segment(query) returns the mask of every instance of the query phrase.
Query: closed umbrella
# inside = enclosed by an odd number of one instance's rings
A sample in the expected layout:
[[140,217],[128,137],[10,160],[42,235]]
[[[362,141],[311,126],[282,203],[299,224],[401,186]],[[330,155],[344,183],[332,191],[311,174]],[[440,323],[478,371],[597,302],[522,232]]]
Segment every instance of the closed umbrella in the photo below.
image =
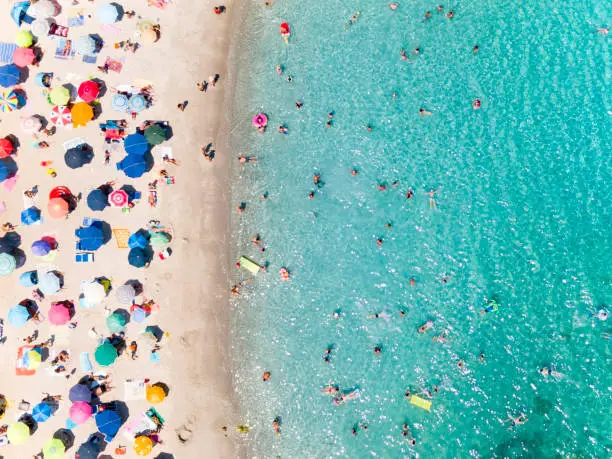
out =
[[139,456],[145,456],[151,453],[153,446],[153,442],[148,436],[140,435],[135,438],[133,447],[135,452]]
[[44,256],[48,254],[52,249],[50,243],[46,241],[42,240],[38,240],[33,243],[31,247],[32,253],[36,256]]
[[55,125],[61,127],[67,126],[72,124],[71,110],[66,106],[55,106],[51,111],[50,121]]
[[95,359],[98,364],[102,366],[108,366],[114,363],[118,356],[117,351],[110,343],[106,342],[98,347],[95,352]]
[[38,275],[36,271],[26,271],[20,275],[19,280],[20,284],[25,287],[31,287],[35,286],[38,282]]
[[70,100],[70,93],[69,89],[63,86],[57,86],[50,91],[49,95],[49,99],[53,105],[59,106],[63,106],[67,105]]
[[15,327],[20,327],[26,324],[30,317],[30,313],[26,307],[22,305],[17,305],[10,309],[9,308],[8,316],[8,320],[11,325]]
[[40,0],[29,7],[28,14],[37,19],[42,19],[49,18],[58,14],[58,9],[55,3],[50,0]]
[[167,134],[166,130],[162,127],[158,125],[152,125],[146,129],[144,134],[149,144],[154,146],[160,144],[166,140],[167,140]]
[[32,411],[32,415],[33,419],[37,422],[45,422],[51,417],[52,413],[52,407],[48,404],[43,402],[35,405]]
[[35,207],[30,207],[21,212],[20,218],[22,223],[27,226],[39,222],[41,219],[41,210]]
[[136,292],[133,286],[128,284],[126,284],[117,288],[116,292],[116,296],[117,300],[120,304],[131,304],[136,296]]
[[79,146],[77,147],[73,147],[66,151],[64,158],[66,165],[72,169],[80,168],[87,164],[91,163],[94,155],[90,147],[83,146]]
[[5,158],[9,156],[10,156],[13,151],[14,150],[13,145],[8,139],[4,138],[0,138],[0,158]]
[[63,458],[66,450],[64,443],[60,439],[56,438],[52,438],[45,443],[42,450],[44,455],[44,459],[59,459]]
[[163,232],[155,232],[151,234],[150,243],[154,249],[161,249],[170,243],[171,239],[170,234]]
[[123,94],[122,94],[116,93],[118,94],[114,94],[112,98],[111,103],[113,109],[119,111],[126,111],[126,110],[128,106],[128,97]]
[[79,37],[73,42],[73,46],[76,52],[82,55],[88,56],[94,54],[96,47],[96,42],[94,38],[89,35],[84,35]]
[[103,3],[98,6],[97,12],[97,16],[99,21],[103,24],[112,24],[118,21],[120,14],[115,4],[107,3]]
[[36,57],[33,49],[31,48],[18,47],[13,54],[13,63],[19,67],[26,67],[34,62]]
[[76,424],[82,424],[88,420],[92,415],[92,407],[87,403],[83,401],[74,402],[69,411],[69,416],[72,421]]
[[128,102],[128,107],[131,112],[135,112],[137,113],[141,111],[146,108],[146,101],[143,95],[139,94],[136,94],[131,97],[130,98]]
[[122,422],[120,415],[116,411],[108,409],[98,413],[95,418],[97,427],[99,432],[105,435],[112,437],[116,435],[118,431],[121,426]]
[[34,116],[30,116],[22,119],[20,124],[21,130],[25,133],[33,133],[38,132],[42,128],[42,124],[39,118]]
[[27,30],[26,30],[21,29],[16,35],[15,43],[19,46],[22,47],[28,47],[32,46],[33,42],[33,36],[31,32]]
[[149,403],[154,404],[158,404],[164,401],[166,397],[166,394],[163,388],[157,385],[153,385],[146,388],[146,398]]
[[10,87],[15,85],[19,83],[20,77],[20,71],[19,67],[14,64],[10,64],[8,65],[0,66],[0,86],[6,87]]
[[121,161],[117,164],[117,168],[123,171],[126,176],[132,178],[138,178],[142,176],[147,170],[148,166],[146,161],[144,157],[139,155],[128,155]]
[[10,443],[17,445],[25,443],[30,436],[31,432],[29,427],[23,422],[16,422],[9,425],[7,432],[7,436]]
[[75,231],[75,235],[80,239],[79,244],[80,250],[94,251],[99,249],[104,243],[104,235],[102,231],[99,227],[94,226],[90,226],[85,228],[80,228]]
[[38,287],[41,292],[45,295],[51,295],[56,293],[60,290],[61,286],[61,279],[58,274],[52,271],[50,271],[39,275],[39,280]]
[[130,250],[128,256],[128,260],[129,264],[135,267],[140,268],[146,266],[150,262],[152,258],[152,254],[151,252],[141,248],[134,248]]
[[11,112],[19,108],[19,104],[20,102],[19,97],[15,91],[9,90],[4,90],[0,95],[0,112],[5,113]]
[[143,155],[149,148],[149,144],[146,137],[143,135],[138,133],[127,135],[127,137],[124,140],[124,148],[127,154]]
[[106,296],[106,291],[104,287],[101,283],[94,281],[83,285],[81,289],[85,299],[90,303],[96,304],[102,301]]
[[51,324],[56,325],[64,325],[70,321],[71,317],[71,311],[69,307],[65,303],[61,302],[56,302],[51,305],[48,315],[48,318]]
[[48,205],[48,209],[49,215],[53,218],[64,218],[69,212],[69,204],[65,199],[57,197],[59,198],[53,198],[49,200]]
[[88,103],[92,102],[98,97],[100,90],[99,84],[92,80],[88,80],[82,83],[81,83],[78,89],[78,94],[80,98],[84,101]]
[[108,196],[104,190],[100,189],[96,189],[91,191],[88,195],[87,200],[87,204],[90,209],[94,211],[102,211],[109,206],[108,200]]
[[112,206],[117,207],[124,207],[128,204],[129,198],[128,194],[124,190],[120,189],[119,190],[115,190],[108,196],[108,201]]
[[8,253],[0,253],[0,276],[7,276],[11,274],[15,270],[16,266],[16,260],[14,256]]
[[90,105],[85,102],[78,102],[72,107],[71,111],[71,115],[74,127],[85,126],[88,122],[92,120],[94,115],[93,109]]
[[89,403],[91,400],[91,391],[87,385],[83,384],[76,384],[70,389],[69,394],[69,401],[76,402],[81,401]]

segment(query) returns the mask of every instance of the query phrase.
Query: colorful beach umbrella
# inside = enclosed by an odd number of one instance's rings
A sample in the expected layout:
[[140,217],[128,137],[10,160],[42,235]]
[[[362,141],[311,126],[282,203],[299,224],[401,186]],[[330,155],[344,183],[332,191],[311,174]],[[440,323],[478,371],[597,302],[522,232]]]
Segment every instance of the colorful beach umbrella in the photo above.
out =
[[27,226],[37,223],[41,221],[41,212],[39,208],[34,207],[30,207],[21,212],[20,219],[21,219],[21,223]]
[[78,90],[78,94],[80,98],[84,101],[88,103],[93,102],[98,96],[100,91],[100,87],[98,83],[92,80],[87,80],[80,84]]
[[61,286],[61,280],[60,276],[56,273],[52,271],[49,271],[39,275],[39,280],[38,287],[41,292],[45,295],[52,295],[56,293],[60,290]]
[[138,133],[134,133],[127,136],[124,140],[124,148],[127,154],[142,155],[148,151],[149,147],[149,143],[144,135]]
[[79,239],[79,246],[81,250],[94,251],[99,249],[104,243],[104,235],[100,227],[94,226],[90,226],[85,228],[80,228],[75,230],[75,234]]
[[7,276],[11,274],[15,270],[16,266],[16,260],[14,256],[8,253],[0,253],[0,276]]
[[69,394],[69,400],[73,402],[77,402],[82,401],[88,403],[91,401],[91,391],[87,385],[83,384],[76,384],[70,389]]
[[20,284],[25,287],[31,287],[35,286],[38,282],[38,275],[36,271],[26,271],[20,275],[19,280]]
[[45,422],[51,417],[52,413],[52,407],[48,404],[43,402],[35,405],[32,411],[32,416],[36,422]]
[[70,321],[71,317],[71,311],[69,306],[63,302],[55,302],[52,303],[48,313],[48,318],[51,324],[56,325],[64,325]]
[[63,458],[65,454],[66,448],[64,444],[60,439],[56,438],[52,438],[45,443],[42,450],[45,459],[59,459]]
[[50,0],[41,0],[31,5],[28,9],[28,14],[33,17],[37,19],[44,19],[52,17],[58,14],[59,11],[55,3]]
[[153,442],[148,436],[140,435],[135,438],[133,447],[135,452],[139,456],[145,456],[151,453],[153,448]]
[[146,100],[142,94],[135,94],[130,97],[128,103],[128,107],[129,111],[138,113],[146,108]]
[[94,357],[97,363],[102,366],[108,366],[114,363],[118,356],[117,351],[110,343],[107,342],[97,347]]
[[98,188],[91,191],[88,195],[87,200],[87,204],[90,209],[94,211],[102,211],[109,206],[107,193],[103,190]]
[[166,394],[163,388],[157,385],[152,385],[146,388],[146,399],[149,403],[154,404],[158,404],[164,401],[166,397]]
[[158,145],[167,140],[167,131],[161,126],[157,125],[153,125],[148,127],[145,131],[144,135],[149,144],[153,146]]
[[93,411],[91,406],[87,402],[81,401],[77,401],[70,407],[69,414],[70,419],[76,424],[82,424],[86,422],[92,415]]
[[120,16],[120,12],[117,8],[116,4],[108,3],[103,3],[98,6],[97,12],[97,16],[99,21],[103,24],[112,24],[118,21]]
[[87,283],[82,286],[81,290],[85,298],[89,303],[96,304],[102,301],[106,296],[106,291],[104,287],[101,283],[95,281]]
[[15,327],[20,327],[26,324],[30,317],[30,314],[28,310],[25,306],[19,304],[8,310],[8,320],[11,325]]
[[64,158],[66,165],[72,169],[80,168],[87,164],[91,163],[94,156],[91,148],[85,145],[77,146],[66,151]]
[[11,90],[6,90],[0,93],[0,112],[4,113],[11,112],[19,108],[19,98],[16,92]]
[[33,348],[24,354],[23,361],[26,368],[30,370],[35,370],[39,368],[42,363],[42,354],[40,348]]
[[111,206],[118,207],[124,207],[128,204],[129,198],[128,194],[122,189],[117,189],[119,190],[115,190],[109,195],[108,200]]
[[127,155],[124,159],[117,164],[117,169],[122,170],[127,177],[134,178],[138,178],[142,176],[147,170],[148,166],[146,161],[144,157],[139,155]]
[[69,89],[64,86],[57,86],[50,91],[49,95],[49,99],[52,104],[58,106],[63,106],[67,105],[70,100],[70,93]]
[[71,114],[73,125],[74,127],[85,126],[88,122],[92,120],[94,115],[93,109],[90,105],[85,102],[79,102],[74,104],[71,110]]
[[57,219],[66,217],[69,212],[69,204],[65,199],[61,198],[51,198],[48,203],[48,211],[50,216]]
[[10,156],[14,149],[13,146],[12,142],[5,138],[0,138],[0,159],[3,158]]
[[33,133],[38,132],[42,128],[42,124],[39,118],[34,116],[30,116],[22,119],[20,124],[21,130],[25,133]]
[[42,240],[39,240],[32,243],[31,248],[33,255],[38,256],[42,256],[40,257],[47,255],[52,249],[50,243],[46,241]]
[[89,35],[82,35],[73,41],[73,46],[76,52],[82,55],[87,56],[94,54],[97,45],[95,39]]
[[20,77],[20,71],[19,67],[14,64],[7,64],[9,65],[0,66],[0,86],[7,87],[7,88],[15,85],[19,83]]
[[55,106],[51,111],[50,121],[55,125],[61,127],[73,124],[72,123],[71,110],[66,106]]
[[114,410],[107,409],[103,411],[98,413],[97,412],[95,419],[98,430],[101,433],[108,436],[113,437],[115,436],[120,428],[122,423],[121,416]]
[[129,284],[124,284],[117,288],[115,293],[118,302],[125,305],[132,304],[134,299],[136,296],[136,292],[133,286]]
[[15,43],[20,47],[25,47],[27,48],[33,45],[33,39],[34,38],[32,34],[29,30],[25,30],[21,29],[16,35]]
[[106,318],[106,325],[111,333],[117,333],[121,332],[125,330],[126,320],[123,315],[117,313],[113,313]]
[[25,443],[30,436],[31,432],[29,427],[23,422],[16,422],[9,425],[7,432],[7,437],[10,443],[15,445],[19,445]]
[[14,51],[13,56],[13,63],[19,67],[26,67],[34,62],[36,58],[34,51],[32,48],[19,47]]
[[128,99],[126,95],[117,93],[113,94],[112,98],[111,103],[113,109],[119,111],[126,111],[128,107]]

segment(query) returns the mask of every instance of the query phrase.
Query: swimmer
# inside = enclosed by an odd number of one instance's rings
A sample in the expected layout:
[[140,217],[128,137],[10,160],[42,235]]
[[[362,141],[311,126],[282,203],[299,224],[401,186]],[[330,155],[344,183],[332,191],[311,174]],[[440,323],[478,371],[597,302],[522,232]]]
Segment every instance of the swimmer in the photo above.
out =
[[270,371],[265,371],[263,374],[262,379],[264,382],[269,380],[271,376],[271,375]]
[[420,107],[419,114],[420,117],[425,116],[431,116],[433,113],[423,108],[421,108]]
[[334,311],[332,317],[335,319],[340,319],[341,317],[341,311],[342,310],[338,309]]
[[230,291],[230,292],[232,296],[240,296],[239,286],[237,285],[233,285]]
[[379,191],[385,191],[387,188],[386,184],[378,182],[377,181],[377,185],[376,185]]
[[483,316],[488,313],[492,312],[496,312],[499,310],[499,306],[498,302],[493,299],[492,299],[487,302],[487,307],[484,309],[480,311],[481,316]]
[[449,342],[451,341],[446,338],[447,331],[445,329],[440,335],[436,336],[435,335],[432,339],[433,342],[437,342],[442,343]]
[[597,30],[600,35],[604,36],[604,37],[608,35],[610,30],[609,27],[604,27],[606,28],[598,28]]
[[314,173],[313,176],[313,183],[318,186],[319,186],[321,182],[321,178],[320,174],[316,173]]
[[414,286],[416,285],[416,281],[415,278],[410,278],[409,282],[410,286]]
[[434,324],[433,321],[429,320],[427,322],[418,328],[418,332],[420,333],[424,333],[431,329],[432,328]]
[[412,189],[413,188],[409,188],[406,193],[406,199],[411,199],[414,195],[414,193]]
[[282,74],[283,70],[283,69],[280,64],[277,64],[275,69],[277,74],[280,75]]
[[403,317],[404,317],[406,313],[404,312],[406,311],[400,310],[399,313],[400,316]]
[[393,11],[397,10],[397,9],[399,5],[396,3],[392,3],[388,5],[389,9],[393,10]]
[[408,441],[411,446],[415,446],[416,445],[416,441],[412,438],[412,434],[407,424],[405,422],[402,426],[402,436]]
[[443,5],[438,5],[436,9],[438,13],[444,12],[443,11]]
[[481,363],[481,364],[485,362],[485,355],[484,353],[480,353],[479,358],[479,363]]
[[284,125],[280,125],[278,129],[278,132],[282,134],[288,134],[288,128]]
[[464,361],[463,360],[459,360],[457,363],[457,365],[459,369],[463,369],[465,365]]
[[350,172],[352,176],[358,176],[359,173],[357,169],[351,169]]
[[377,237],[376,242],[378,246],[382,246],[383,244],[383,240],[382,238],[378,238]]
[[509,415],[509,418],[502,422],[511,422],[511,426],[521,425],[526,423],[529,419],[523,414],[521,414],[521,415],[517,417],[513,417]]
[[293,81],[293,77],[290,75],[287,76],[287,80],[291,85]]
[[424,22],[425,22],[431,18],[432,17],[431,12],[427,11],[425,14]]
[[337,385],[332,385],[331,383],[321,389],[321,392],[324,394],[334,395],[338,393],[339,393],[339,386]]
[[261,241],[260,235],[258,234],[256,234],[251,240],[251,242],[255,245],[260,245]]
[[376,355],[380,355],[382,352],[382,346],[375,346],[374,349],[374,354]]
[[326,123],[326,127],[329,128],[333,127],[332,126],[332,122],[331,121],[327,121]]
[[360,14],[360,13],[358,10],[350,19],[348,23],[345,25],[345,29],[347,29],[356,22]]
[[238,157],[238,160],[240,164],[255,163],[257,163],[257,158],[256,156],[252,156],[242,155]]
[[377,313],[368,315],[366,318],[369,319],[376,319],[380,318],[387,319],[390,317],[384,312],[380,312],[382,313]]
[[263,193],[260,197],[260,200],[267,200],[268,198],[268,193],[267,192]]
[[400,56],[402,60],[404,60],[408,61],[409,60],[406,52],[404,48],[403,47],[400,51]]
[[545,367],[543,367],[538,370],[540,374],[546,378],[549,376],[551,376],[555,378],[561,378],[564,376],[563,374],[550,369],[551,368]]
[[421,47],[415,47],[413,50],[413,54],[415,55],[419,55],[421,51],[420,48]]
[[328,120],[332,120],[335,114],[335,113],[336,112],[332,111],[328,113]]
[[280,428],[281,424],[281,420],[280,417],[276,417],[273,421],[272,426],[273,424],[273,429],[276,434],[279,435],[281,434]]
[[239,213],[243,213],[246,208],[246,203],[242,202],[244,203],[240,203],[237,207],[237,212]]
[[429,206],[431,209],[435,209],[437,208],[437,204],[435,198],[435,196],[438,191],[438,189],[434,190],[433,189],[425,193],[430,197],[429,200]]
[[314,191],[310,191],[308,195],[309,199],[313,199],[315,198],[315,194]]
[[481,106],[481,101],[478,99],[474,99],[474,101],[472,103],[472,108],[475,110],[479,109]]
[[303,106],[303,102],[299,101],[296,101],[295,105],[298,110],[302,108]]
[[390,222],[386,222],[385,225],[386,228],[391,229],[392,227],[392,223]]
[[290,280],[290,276],[291,278],[289,271],[284,267],[283,267],[279,269],[279,273],[282,281],[284,282]]
[[407,390],[404,395],[406,399],[407,398],[410,398],[412,395],[410,391],[411,390]]
[[609,317],[609,312],[607,309],[603,308],[602,308],[598,310],[597,313],[592,314],[591,317],[595,317],[600,320],[602,321],[606,321]]
[[473,54],[474,54],[478,53],[479,49],[479,46],[477,45],[476,44],[473,48]]
[[368,124],[367,126],[366,124],[366,128],[368,132],[371,132],[372,130],[372,126]]
[[454,13],[451,9],[451,11],[449,11],[446,15],[447,18],[450,19],[454,18]]

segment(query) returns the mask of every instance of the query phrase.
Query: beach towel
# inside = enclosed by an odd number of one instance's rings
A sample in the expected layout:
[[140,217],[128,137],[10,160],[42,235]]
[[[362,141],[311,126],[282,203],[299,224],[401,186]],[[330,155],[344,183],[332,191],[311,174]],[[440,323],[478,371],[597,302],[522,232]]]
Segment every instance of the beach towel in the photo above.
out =
[[124,401],[141,400],[146,400],[146,385],[144,380],[135,380],[129,379],[124,382]]
[[124,61],[124,58],[120,60],[114,60],[109,57],[107,57],[104,64],[108,69],[109,70],[118,73],[120,73],[122,69]]
[[59,25],[54,23],[55,24],[51,24],[49,31],[49,35],[61,37],[65,37],[64,38],[68,36],[69,28],[64,26]]
[[160,9],[164,9],[168,6],[170,2],[167,0],[146,0],[148,1],[148,5],[151,6],[156,7]]
[[82,60],[84,63],[95,64],[97,61],[97,56],[83,56]]
[[75,55],[75,51],[72,47],[72,41],[65,38],[59,38],[57,42],[55,54],[55,58],[65,60],[73,59]]
[[85,23],[85,19],[83,15],[79,12],[70,17],[68,17],[67,23],[69,28],[74,27],[79,27],[84,25]]
[[25,345],[20,347],[19,347],[17,355],[16,371],[16,375],[21,376],[30,376],[35,374],[37,370],[28,370],[25,366],[23,360],[23,355],[27,352],[36,346],[30,345]]
[[9,64],[13,62],[13,52],[17,49],[17,45],[12,43],[8,43],[0,42],[0,62]]
[[82,352],[80,355],[80,363],[81,371],[86,374],[94,372],[93,371],[93,367],[90,360],[90,356],[88,352]]
[[111,230],[116,240],[117,247],[126,249],[129,248],[128,241],[129,240],[130,232],[128,229],[118,228],[116,228]]

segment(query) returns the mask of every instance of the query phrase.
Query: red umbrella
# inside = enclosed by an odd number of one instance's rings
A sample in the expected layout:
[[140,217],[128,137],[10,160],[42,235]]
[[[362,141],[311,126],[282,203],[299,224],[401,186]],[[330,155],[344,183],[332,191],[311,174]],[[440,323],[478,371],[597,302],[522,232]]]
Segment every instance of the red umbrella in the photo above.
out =
[[50,200],[51,199],[60,197],[69,197],[71,196],[71,192],[67,187],[63,186],[59,186],[52,189],[49,195]]
[[55,106],[52,110],[50,119],[53,124],[60,126],[66,126],[72,124],[72,120],[71,111],[69,107],[63,106]]
[[89,80],[80,84],[78,91],[78,96],[84,101],[88,103],[92,102],[98,97],[100,88],[97,82]]
[[13,146],[12,144],[8,139],[4,138],[0,138],[0,158],[5,158],[9,156],[13,151]]
[[128,194],[123,190],[119,189],[113,191],[109,196],[109,203],[113,206],[118,207],[122,207],[126,206],[129,200]]
[[20,67],[26,67],[34,62],[36,57],[33,48],[27,48],[19,47],[21,48],[16,48],[13,54],[13,58],[14,64]]
[[69,322],[71,318],[71,311],[68,305],[63,302],[56,302],[52,303],[48,314],[48,318],[50,322],[54,325],[63,325]]

